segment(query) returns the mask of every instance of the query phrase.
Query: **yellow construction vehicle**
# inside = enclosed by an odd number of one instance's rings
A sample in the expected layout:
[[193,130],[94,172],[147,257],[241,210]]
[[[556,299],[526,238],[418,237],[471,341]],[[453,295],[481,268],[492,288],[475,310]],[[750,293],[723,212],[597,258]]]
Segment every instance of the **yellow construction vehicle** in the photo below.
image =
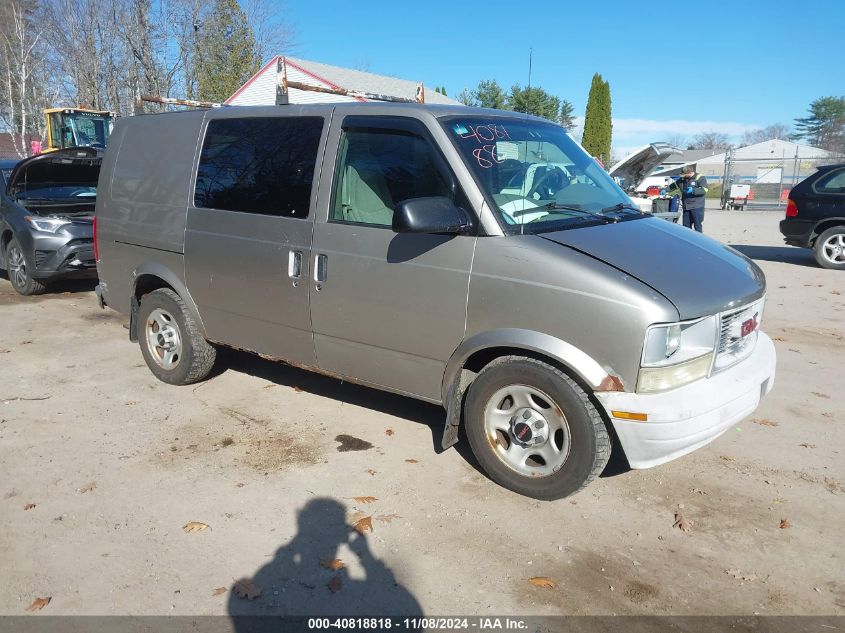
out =
[[44,111],[47,124],[47,146],[41,152],[49,152],[70,147],[85,146],[105,149],[113,126],[114,113],[107,111],[101,111],[78,108],[51,108]]

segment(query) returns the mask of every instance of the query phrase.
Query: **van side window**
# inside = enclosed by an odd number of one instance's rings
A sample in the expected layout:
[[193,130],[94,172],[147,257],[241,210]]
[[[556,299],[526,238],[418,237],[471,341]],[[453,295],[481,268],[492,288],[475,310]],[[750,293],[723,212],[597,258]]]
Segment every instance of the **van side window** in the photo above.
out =
[[410,132],[377,128],[356,128],[345,131],[340,144],[335,182],[334,200],[329,221],[346,222],[390,227],[392,223],[394,205],[404,200],[420,197],[435,196],[454,197],[450,180],[441,170],[432,146],[427,140]]
[[195,207],[298,218],[308,217],[316,159],[324,121],[322,117],[252,117],[248,118],[215,119],[209,122],[199,163],[194,198]]

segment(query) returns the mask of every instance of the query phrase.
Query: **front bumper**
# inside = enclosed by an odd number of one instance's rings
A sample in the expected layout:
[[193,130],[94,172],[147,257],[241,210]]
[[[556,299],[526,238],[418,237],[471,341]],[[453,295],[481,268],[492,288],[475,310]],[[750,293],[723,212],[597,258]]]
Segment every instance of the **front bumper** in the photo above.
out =
[[[670,461],[706,445],[756,409],[762,399],[773,387],[775,375],[776,353],[771,339],[761,331],[753,354],[732,367],[705,380],[701,380],[665,393],[647,395],[623,392],[599,392],[596,396],[605,409],[613,425],[630,466],[637,469],[653,467]],[[649,421],[643,422],[614,418],[611,411],[621,411],[646,413]]]
[[85,238],[75,238],[63,243],[58,242],[55,238],[35,238],[34,243],[34,269],[32,273],[33,277],[39,279],[70,275],[96,275],[96,265],[93,252],[93,240]]

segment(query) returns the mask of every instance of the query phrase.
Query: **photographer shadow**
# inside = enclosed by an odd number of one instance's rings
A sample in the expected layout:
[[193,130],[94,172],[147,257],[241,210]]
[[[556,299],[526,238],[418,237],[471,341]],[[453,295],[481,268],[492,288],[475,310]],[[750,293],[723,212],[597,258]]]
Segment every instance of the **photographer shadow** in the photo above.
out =
[[[387,616],[418,617],[422,615],[422,608],[411,592],[398,582],[393,572],[371,552],[366,536],[357,532],[347,524],[345,507],[332,498],[318,498],[311,501],[299,512],[297,533],[292,540],[278,549],[272,561],[261,568],[251,577],[236,582],[229,593],[228,612],[233,621],[234,631],[255,631],[256,619],[244,616],[373,617]],[[344,566],[337,570],[330,562],[345,558],[341,546],[346,546],[354,556],[354,560],[343,560]],[[352,578],[349,568],[351,562],[353,570],[362,570],[366,579]],[[251,599],[249,595],[242,597],[245,587],[261,594]]]

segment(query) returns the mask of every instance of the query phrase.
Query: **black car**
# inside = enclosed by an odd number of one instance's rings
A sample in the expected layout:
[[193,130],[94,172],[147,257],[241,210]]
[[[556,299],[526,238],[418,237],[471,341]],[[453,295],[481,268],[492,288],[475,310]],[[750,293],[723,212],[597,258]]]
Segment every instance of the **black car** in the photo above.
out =
[[70,148],[31,157],[16,164],[8,175],[3,174],[5,186],[0,197],[0,267],[4,268],[14,289],[22,295],[43,293],[47,281],[68,276],[96,276],[96,264],[93,249],[93,223],[97,184],[101,161],[101,151],[93,148]]
[[845,270],[845,163],[820,167],[817,172],[794,187],[790,192],[785,219],[780,222],[780,231],[785,237],[785,242],[790,245],[813,249],[819,266],[830,269]]

